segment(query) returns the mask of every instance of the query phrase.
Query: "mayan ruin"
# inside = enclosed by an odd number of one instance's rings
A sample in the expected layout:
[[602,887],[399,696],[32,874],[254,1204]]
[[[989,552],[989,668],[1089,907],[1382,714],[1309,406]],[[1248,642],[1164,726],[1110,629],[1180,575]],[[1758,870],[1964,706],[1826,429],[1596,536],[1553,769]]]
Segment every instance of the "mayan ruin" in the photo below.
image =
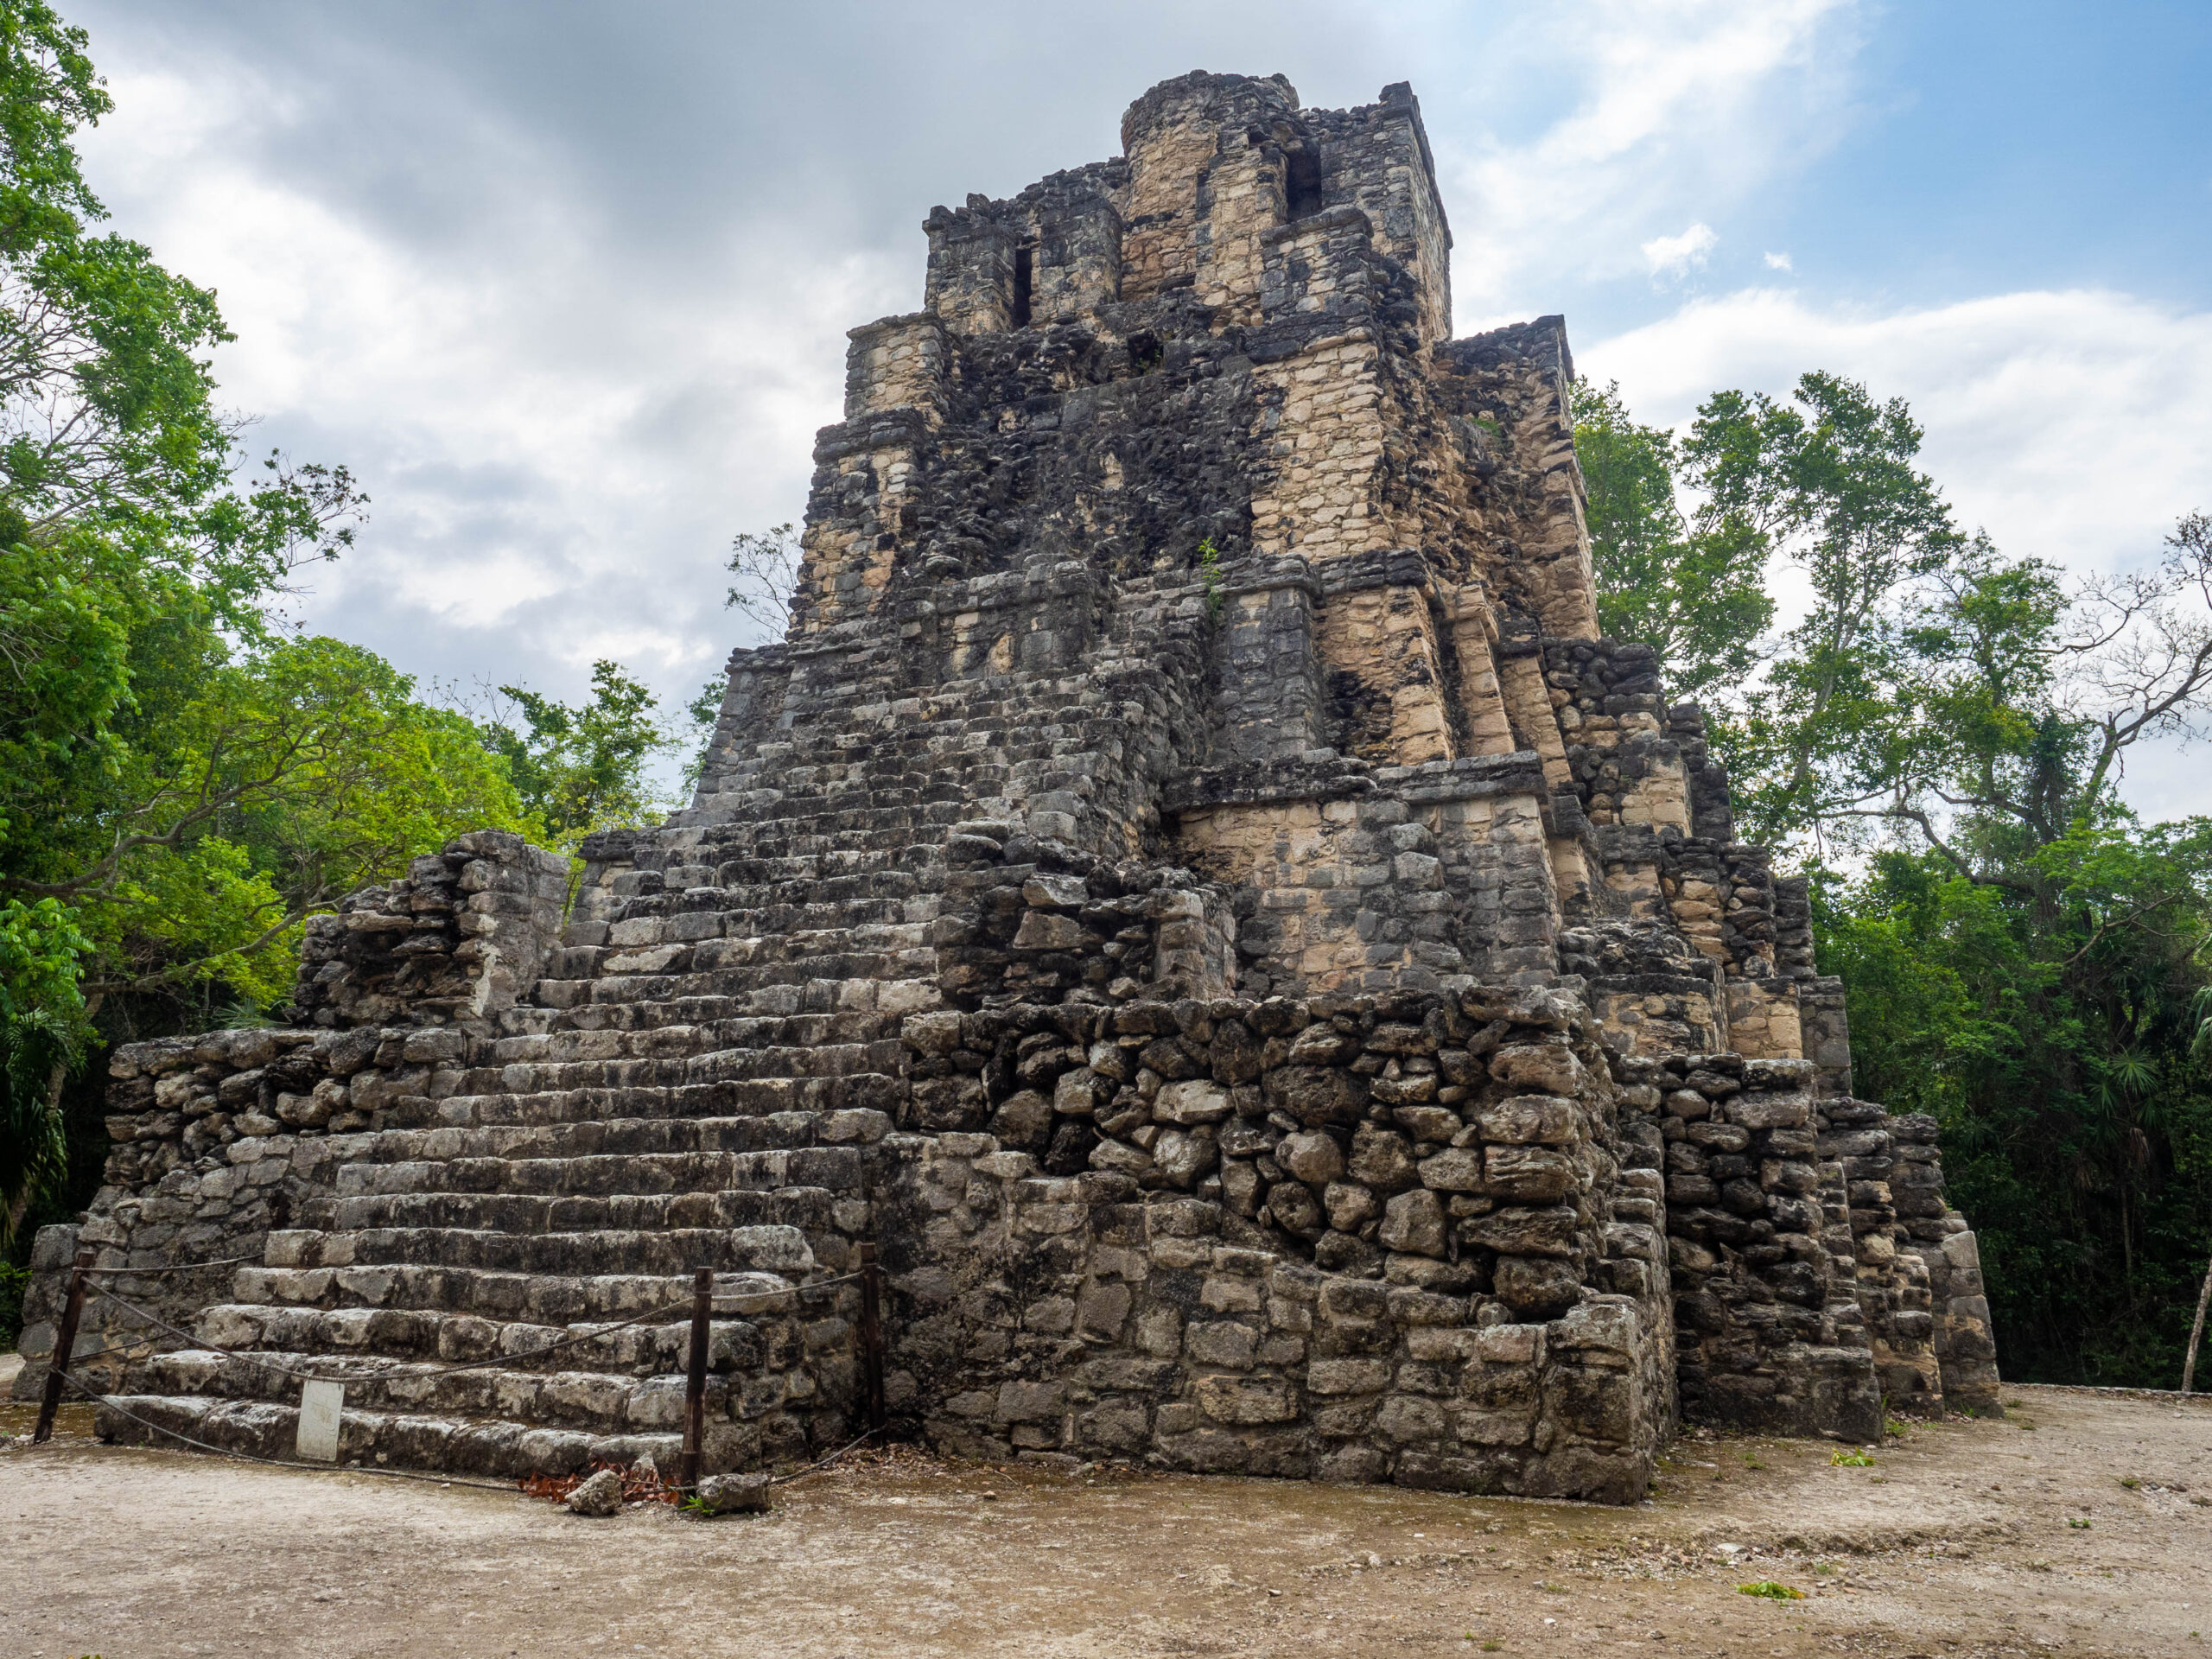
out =
[[789,637],[732,654],[719,722],[688,810],[585,843],[583,872],[502,830],[467,836],[310,924],[289,1024],[132,1043],[111,1060],[105,1182],[83,1222],[39,1235],[16,1397],[42,1390],[73,1262],[174,1270],[119,1281],[162,1330],[87,1299],[75,1344],[109,1440],[158,1436],[289,1459],[304,1443],[302,1374],[341,1383],[334,1459],[512,1479],[682,1452],[696,1271],[714,1271],[700,1471],[785,1470],[834,1452],[871,1425],[957,1459],[1129,1460],[1169,1470],[1635,1503],[1680,1425],[1878,1441],[1885,1403],[1928,1415],[1998,1405],[1996,1355],[1970,1220],[1947,1206],[1935,1120],[1856,1098],[1841,986],[1814,961],[1807,887],[1741,841],[1699,706],[1669,698],[1649,645],[1600,637],[1560,316],[1451,339],[1451,232],[1412,87],[1347,110],[1304,109],[1287,79],[1195,73],[1154,86],[1122,117],[1121,155],[929,214],[922,308],[852,329],[842,420],[819,432]]

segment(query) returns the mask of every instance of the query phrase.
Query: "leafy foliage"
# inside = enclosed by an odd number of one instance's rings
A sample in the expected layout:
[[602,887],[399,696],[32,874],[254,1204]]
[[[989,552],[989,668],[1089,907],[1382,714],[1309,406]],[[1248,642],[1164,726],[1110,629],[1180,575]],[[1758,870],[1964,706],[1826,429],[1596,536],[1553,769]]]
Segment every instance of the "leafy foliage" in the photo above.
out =
[[143,245],[86,228],[105,213],[78,172],[73,133],[111,107],[76,31],[39,0],[0,0],[0,1243],[16,1233],[36,1202],[65,1208],[99,1164],[98,1047],[124,1034],[257,1015],[289,991],[298,926],[307,914],[467,827],[535,827],[499,757],[466,719],[416,699],[411,682],[370,653],[332,639],[300,637],[279,620],[299,571],[350,548],[366,503],[345,468],[244,461],[238,421],[217,409],[207,354],[228,337],[212,295],[162,270]]
[[[603,659],[594,664],[591,700],[572,707],[518,686],[499,688],[513,708],[485,724],[485,742],[504,762],[545,845],[568,851],[594,830],[641,822],[667,810],[646,769],[653,758],[678,747],[678,740],[661,725],[655,695],[613,662]],[[689,710],[694,721],[709,692],[719,698],[719,687],[710,683]]]
[[2145,826],[2126,810],[2113,787],[2133,746],[2152,736],[2201,736],[2212,697],[2212,520],[2185,514],[2158,553],[2128,576],[2082,580],[1958,531],[1935,482],[1916,467],[1922,433],[1904,405],[1833,375],[1807,374],[1788,402],[1731,391],[1707,398],[1682,442],[1633,426],[1612,391],[1587,397],[1598,461],[1586,463],[1605,615],[1663,619],[1697,591],[1685,523],[1730,524],[1808,575],[1812,602],[1794,627],[1746,645],[1758,671],[1716,682],[1713,722],[1735,782],[1739,832],[1791,851],[1813,873],[1818,958],[1845,980],[1859,1093],[1942,1122],[1950,1194],[1977,1225],[2004,1369],[2020,1378],[2172,1385],[2212,1219],[2212,819]]
[[1758,663],[1757,641],[1770,624],[1774,607],[1763,586],[1770,538],[1740,512],[1707,506],[1688,519],[1678,502],[1677,478],[1694,487],[1689,461],[1670,432],[1636,423],[1623,404],[1616,384],[1593,389],[1584,382],[1572,390],[1576,452],[1589,489],[1589,528],[1598,581],[1600,626],[1608,637],[1646,642],[1657,649],[1662,673],[1675,693],[1693,697],[1742,679]]
[[1858,1091],[1900,1110],[1928,1111],[1942,1122],[1950,1195],[1977,1226],[2004,1370],[2018,1379],[2171,1386],[2179,1370],[2206,1238],[2212,1237],[2212,1080],[2191,1052],[2212,913],[2212,824],[2200,819],[2173,825],[2082,830],[2025,855],[2016,870],[2037,877],[2031,890],[1968,880],[1934,853],[1885,852],[1860,880],[1826,880],[1815,887],[1816,944],[1823,967],[1846,980]]

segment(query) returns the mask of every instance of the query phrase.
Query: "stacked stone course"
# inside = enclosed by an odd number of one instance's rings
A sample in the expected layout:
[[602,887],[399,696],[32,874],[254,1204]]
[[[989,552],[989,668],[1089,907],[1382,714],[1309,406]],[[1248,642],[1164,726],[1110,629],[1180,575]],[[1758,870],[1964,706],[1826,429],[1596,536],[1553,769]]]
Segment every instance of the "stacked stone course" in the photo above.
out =
[[298,1383],[251,1356],[345,1379],[344,1455],[507,1473],[673,1451],[681,1315],[621,1322],[680,1299],[700,1265],[763,1311],[715,1321],[709,1467],[789,1462],[843,1442],[862,1411],[852,1268],[873,1241],[890,1273],[887,1397],[899,1429],[976,1456],[1150,1459],[1166,1466],[1632,1500],[1677,1417],[1788,1433],[1877,1433],[1882,1407],[1989,1404],[1997,1383],[1972,1234],[1943,1202],[1934,1124],[1854,1099],[1841,988],[1814,963],[1805,887],[1736,836],[1727,783],[1694,704],[1669,704],[1653,650],[1599,637],[1567,388],[1574,370],[1560,318],[1450,340],[1449,228],[1411,90],[1348,111],[1304,110],[1283,79],[1191,74],[1154,88],[1124,118],[1122,156],[930,215],[925,309],[853,330],[842,420],[821,432],[788,637],[739,652],[692,804],[664,824],[593,836],[576,872],[508,836],[468,836],[310,929],[292,1027],[135,1044],[115,1057],[109,1181],[82,1224],[42,1234],[24,1352],[43,1364],[67,1255],[180,1270],[133,1284],[189,1344],[95,1308],[113,1434],[149,1421],[274,1455],[288,1446]]

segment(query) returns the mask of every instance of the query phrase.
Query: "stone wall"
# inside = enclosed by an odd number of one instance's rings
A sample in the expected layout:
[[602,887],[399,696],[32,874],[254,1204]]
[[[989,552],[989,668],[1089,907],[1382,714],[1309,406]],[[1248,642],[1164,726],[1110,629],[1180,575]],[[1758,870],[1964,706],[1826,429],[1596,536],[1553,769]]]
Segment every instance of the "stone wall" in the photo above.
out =
[[882,1208],[887,1261],[895,1272],[894,1398],[917,1402],[933,1441],[969,1455],[1044,1451],[1153,1458],[1173,1466],[1628,1500],[1641,1495],[1674,1407],[1656,1180],[1624,1171],[1610,1077],[1586,1014],[1568,995],[1494,990],[1450,997],[1038,1007],[909,1016],[906,1039],[917,1055],[911,1165]]
[[416,858],[401,881],[364,888],[343,900],[335,914],[312,917],[307,923],[293,1004],[302,1023],[325,1028],[408,1025],[458,1025],[479,1029],[533,988],[563,926],[568,898],[569,863],[509,832],[488,830],[461,836],[435,855]]

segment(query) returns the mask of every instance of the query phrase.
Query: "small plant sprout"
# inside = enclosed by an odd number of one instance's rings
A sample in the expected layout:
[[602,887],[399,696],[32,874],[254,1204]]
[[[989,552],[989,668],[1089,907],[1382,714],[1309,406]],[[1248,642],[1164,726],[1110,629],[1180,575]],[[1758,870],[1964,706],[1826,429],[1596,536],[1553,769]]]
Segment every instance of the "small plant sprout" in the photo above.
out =
[[1777,1600],[1794,1600],[1804,1599],[1804,1592],[1789,1586],[1772,1580],[1759,1580],[1738,1586],[1739,1593],[1759,1598]]
[[1208,614],[1211,620],[1219,622],[1225,603],[1223,588],[1222,564],[1219,552],[1212,537],[1209,536],[1201,540],[1198,548],[1199,572],[1205,593]]
[[1830,1461],[1833,1466],[1872,1467],[1875,1461],[1869,1452],[1862,1448],[1846,1448],[1833,1453]]

